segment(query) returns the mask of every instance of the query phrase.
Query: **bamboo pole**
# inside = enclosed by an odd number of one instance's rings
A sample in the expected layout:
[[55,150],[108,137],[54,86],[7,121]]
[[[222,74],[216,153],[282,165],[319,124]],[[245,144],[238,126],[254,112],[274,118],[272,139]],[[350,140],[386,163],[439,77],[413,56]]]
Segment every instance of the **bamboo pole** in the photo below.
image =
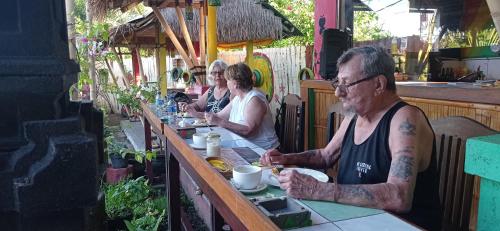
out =
[[208,13],[207,28],[208,50],[208,64],[210,64],[215,60],[217,59],[217,7],[215,6],[208,6]]
[[141,80],[145,87],[147,84],[147,79],[145,75],[144,76],[144,71],[142,63],[142,59],[140,53],[140,49],[137,47],[135,48],[138,62],[139,70],[139,74],[141,78]]
[[123,65],[123,59],[122,61],[121,57],[116,50],[116,47],[112,47],[112,49],[111,49],[113,53],[117,58],[117,63],[118,61],[119,68],[122,74],[122,81],[126,89],[129,89],[130,87],[127,77],[127,74]]
[[187,44],[188,50],[191,56],[192,61],[195,66],[199,66],[199,64],[197,58],[188,29],[187,28],[183,14],[180,8],[181,7],[175,7],[176,11],[179,22],[180,27],[184,37],[185,43]]
[[[167,61],[166,56],[167,58],[167,51],[166,47],[160,47],[159,54],[159,59],[160,63],[159,67],[160,85],[159,89],[160,88],[162,96],[165,96],[167,92],[168,79],[167,76],[167,67],[166,65]],[[165,34],[161,33],[160,32],[159,38],[160,44],[166,44],[167,39],[166,38]]]
[[199,9],[200,21],[200,28],[199,39],[200,59],[200,65],[204,66],[206,61],[206,51],[205,40],[206,42],[205,35],[205,9],[202,5]]
[[184,49],[179,42],[176,36],[169,25],[161,14],[161,13],[157,7],[152,7],[154,13],[165,31],[165,32],[172,42],[177,50],[188,66],[190,68],[194,67],[194,65],[187,53],[186,53]]
[[248,66],[252,68],[253,68],[252,64],[253,62],[253,42],[252,40],[248,40],[246,44],[246,56],[245,61]]
[[110,64],[109,65],[109,60],[105,57],[104,59],[107,67],[109,71],[109,72],[114,84],[117,86],[118,86],[117,80],[115,74],[114,76],[113,70]]

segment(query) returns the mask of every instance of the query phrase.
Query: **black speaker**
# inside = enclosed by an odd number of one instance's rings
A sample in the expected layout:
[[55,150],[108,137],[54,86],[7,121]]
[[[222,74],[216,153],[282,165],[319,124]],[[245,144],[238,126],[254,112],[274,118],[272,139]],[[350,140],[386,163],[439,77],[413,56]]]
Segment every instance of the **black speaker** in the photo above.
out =
[[320,68],[319,73],[323,79],[332,79],[336,77],[338,71],[336,65],[338,59],[350,46],[350,37],[348,33],[338,29],[325,29],[322,34],[322,47],[320,53]]

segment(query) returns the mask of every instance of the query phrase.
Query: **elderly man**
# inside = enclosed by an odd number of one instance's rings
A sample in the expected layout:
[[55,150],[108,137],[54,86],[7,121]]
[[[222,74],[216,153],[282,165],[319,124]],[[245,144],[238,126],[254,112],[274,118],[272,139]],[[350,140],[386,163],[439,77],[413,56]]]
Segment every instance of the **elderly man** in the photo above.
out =
[[426,117],[421,110],[404,102],[396,93],[394,74],[394,62],[391,56],[380,48],[370,47],[352,48],[343,54],[338,61],[339,75],[332,84],[336,95],[342,102],[345,110],[352,113],[346,116],[337,132],[325,148],[298,153],[284,155],[276,150],[267,151],[261,159],[261,164],[280,164],[305,166],[315,168],[329,168],[339,160],[339,170],[336,183],[322,183],[307,175],[302,175],[295,171],[283,171],[279,177],[281,187],[292,197],[304,199],[321,200],[382,209],[393,212],[414,223],[429,230],[439,230],[441,223],[441,209],[438,196],[438,188],[434,134]]

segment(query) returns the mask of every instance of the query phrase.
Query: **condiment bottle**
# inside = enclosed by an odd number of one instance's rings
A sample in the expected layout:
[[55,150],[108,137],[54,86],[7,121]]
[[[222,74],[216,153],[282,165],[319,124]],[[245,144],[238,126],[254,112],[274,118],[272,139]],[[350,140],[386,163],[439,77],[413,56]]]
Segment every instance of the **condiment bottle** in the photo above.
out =
[[216,157],[220,156],[220,145],[221,141],[220,139],[220,135],[216,133],[209,133],[206,139],[207,143],[207,157]]

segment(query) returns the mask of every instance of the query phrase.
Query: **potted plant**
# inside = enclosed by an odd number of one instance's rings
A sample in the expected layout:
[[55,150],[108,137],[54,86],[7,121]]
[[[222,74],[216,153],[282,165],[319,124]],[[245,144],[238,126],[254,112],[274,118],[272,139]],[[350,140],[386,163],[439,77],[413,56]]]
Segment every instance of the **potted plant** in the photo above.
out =
[[130,167],[127,162],[126,157],[129,152],[124,146],[116,142],[112,135],[105,138],[106,145],[106,150],[110,165],[106,170],[106,183],[114,184],[127,177],[130,172],[131,165]]
[[133,218],[134,211],[138,207],[144,204],[147,199],[151,197],[152,191],[151,186],[149,186],[148,182],[143,176],[136,179],[130,179],[118,182],[117,184],[107,184],[104,189],[105,193],[105,210],[109,219],[107,220],[108,230],[121,230],[126,229],[124,221],[125,219],[129,220]]

